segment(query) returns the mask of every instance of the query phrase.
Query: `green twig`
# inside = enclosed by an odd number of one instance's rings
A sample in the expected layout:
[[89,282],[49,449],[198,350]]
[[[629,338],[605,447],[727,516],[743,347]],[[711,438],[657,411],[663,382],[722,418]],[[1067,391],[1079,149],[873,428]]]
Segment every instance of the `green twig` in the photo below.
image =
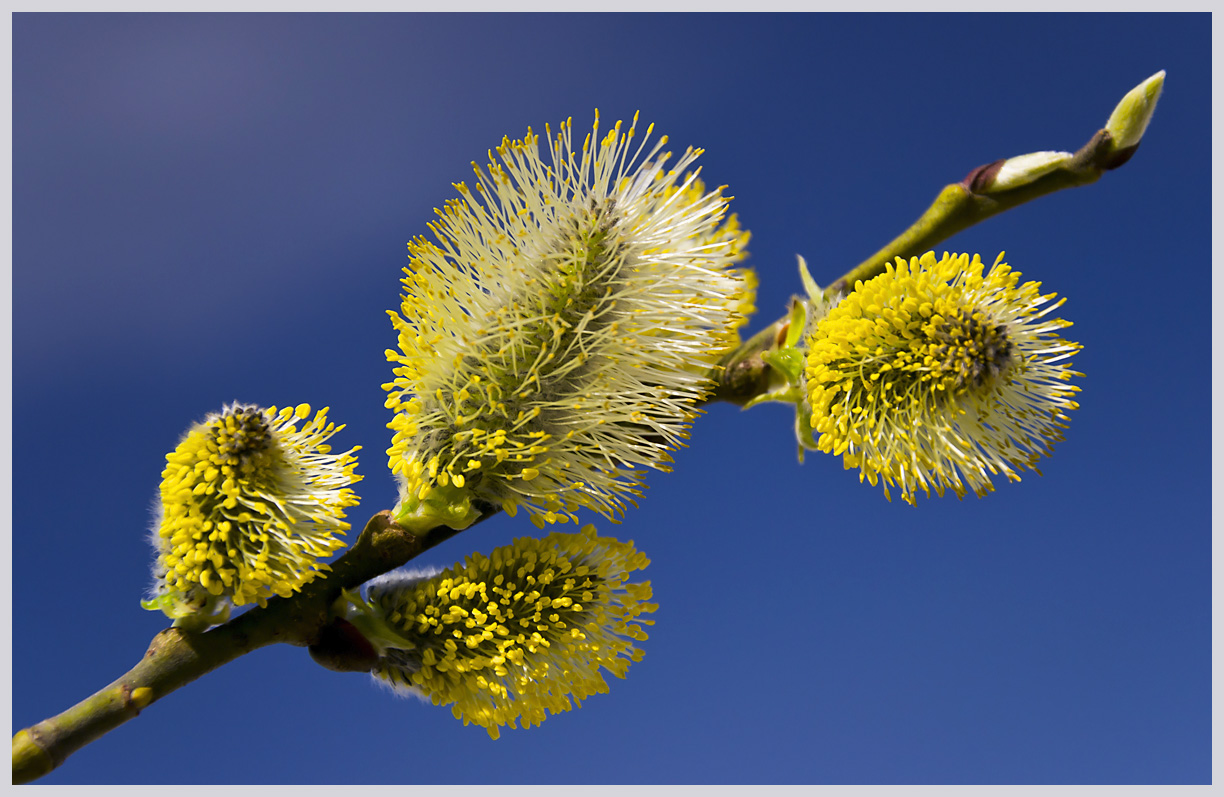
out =
[[1122,165],[1134,152],[1138,145],[1119,150],[1108,132],[1102,129],[1077,152],[1052,170],[1029,182],[1003,191],[990,191],[991,184],[1008,160],[1001,160],[974,169],[960,182],[946,186],[923,215],[907,230],[825,289],[828,298],[851,290],[857,281],[865,281],[883,272],[886,264],[899,257],[905,259],[920,255],[959,232],[999,213],[1053,192],[1094,182],[1106,171]]
[[[958,232],[1002,212],[1053,192],[1096,182],[1105,171],[1115,169],[1127,162],[1137,149],[1154,112],[1166,76],[1162,70],[1128,92],[1116,106],[1105,126],[1076,152],[1039,152],[1001,160],[973,169],[962,181],[945,186],[927,210],[907,230],[823,290],[824,298],[832,299],[853,289],[857,282],[877,277],[896,258],[907,259],[921,255]],[[789,312],[722,359],[715,371],[717,388],[707,401],[725,401],[742,407],[778,385],[780,378],[765,360],[767,354],[781,347],[786,337],[790,316]]]

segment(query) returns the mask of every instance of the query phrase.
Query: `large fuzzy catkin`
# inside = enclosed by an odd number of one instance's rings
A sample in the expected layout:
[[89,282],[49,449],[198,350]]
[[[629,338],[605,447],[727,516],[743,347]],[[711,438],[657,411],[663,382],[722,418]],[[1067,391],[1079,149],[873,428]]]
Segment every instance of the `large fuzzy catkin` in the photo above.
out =
[[979,256],[946,254],[938,260],[933,252],[888,266],[886,272],[858,285],[820,320],[810,338],[805,377],[818,449],[843,457],[846,468],[860,468],[862,480],[900,487],[903,499],[913,504],[916,490],[984,494],[992,490],[992,474],[1018,481],[1017,469],[1030,468],[1060,439],[1078,388],[1068,382],[1080,374],[1070,369],[1070,357],[1082,348],[1056,334],[1071,323],[1045,316],[1066,301],[1040,292],[1040,282],[1019,283],[1019,275],[999,258],[987,273]]
[[400,312],[391,314],[400,344],[386,355],[396,366],[387,404],[395,413],[389,465],[402,481],[397,521],[410,528],[426,530],[440,523],[461,529],[478,514],[472,502],[504,507],[511,514],[524,505],[538,525],[570,519],[575,508],[586,506],[614,518],[641,488],[639,467],[666,469],[703,397],[712,387],[711,374],[719,355],[733,345],[752,303],[755,283],[749,272],[735,268],[747,239],[734,217],[723,219],[728,199],[717,190],[708,193],[690,168],[701,151],[688,149],[670,170],[661,138],[643,157],[644,142],[633,151],[635,127],[623,132],[619,122],[600,139],[598,117],[593,130],[576,149],[570,121],[547,139],[547,158],[541,154],[538,135],[501,143],[486,169],[476,167],[476,188],[457,183],[460,197],[448,202],[431,228],[437,241],[412,240]]

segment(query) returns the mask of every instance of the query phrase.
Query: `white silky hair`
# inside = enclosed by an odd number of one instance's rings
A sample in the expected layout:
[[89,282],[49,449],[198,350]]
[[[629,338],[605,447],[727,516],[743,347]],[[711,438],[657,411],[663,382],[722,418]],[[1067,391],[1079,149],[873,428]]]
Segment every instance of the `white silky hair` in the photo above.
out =
[[368,596],[370,588],[378,588],[386,590],[410,588],[441,573],[443,569],[435,566],[426,566],[411,568],[401,568],[387,572],[366,582],[362,586],[363,593]]

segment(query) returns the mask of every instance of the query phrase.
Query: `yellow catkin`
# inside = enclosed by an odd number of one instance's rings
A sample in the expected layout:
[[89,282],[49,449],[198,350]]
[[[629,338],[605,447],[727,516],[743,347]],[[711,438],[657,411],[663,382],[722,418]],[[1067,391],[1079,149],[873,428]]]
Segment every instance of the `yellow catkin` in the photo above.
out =
[[437,575],[424,578],[393,573],[367,584],[365,600],[350,599],[348,617],[381,652],[373,675],[398,690],[428,696],[435,705],[451,705],[456,718],[482,726],[496,739],[502,726],[537,725],[549,714],[568,710],[590,695],[609,691],[602,671],[623,678],[630,663],[642,657],[634,643],[646,639],[644,614],[655,611],[649,582],[626,584],[629,574],[650,562],[630,544],[599,536],[589,524],[576,534],[555,533],[543,539],[524,537],[485,556],[477,554]]
[[328,422],[325,407],[308,420],[311,408],[305,403],[281,411],[235,404],[191,428],[168,458],[160,489],[161,514],[152,539],[158,550],[156,591],[147,608],[159,608],[176,619],[220,611],[225,607],[263,601],[274,595],[291,595],[318,572],[317,560],[344,546],[344,509],[358,503],[349,485],[362,478],[355,474],[357,448],[333,455],[325,442],[342,428]]
[[1082,348],[1057,336],[1070,322],[1046,317],[1066,300],[1047,305],[1056,295],[1040,293],[1038,282],[1019,283],[1019,275],[999,258],[987,273],[979,256],[945,254],[939,260],[933,252],[888,266],[885,273],[861,283],[820,320],[808,342],[809,350],[804,375],[816,448],[843,457],[847,468],[859,468],[861,480],[900,488],[903,499],[913,504],[916,490],[983,495],[992,490],[991,474],[1018,481],[1017,469],[1030,468],[1060,439],[1078,388],[1068,381],[1080,374],[1070,369],[1069,358]]
[[454,506],[465,497],[526,508],[540,523],[566,522],[581,505],[615,518],[641,487],[641,468],[666,469],[669,451],[682,444],[698,402],[712,387],[711,371],[719,356],[734,345],[755,301],[755,277],[737,264],[746,254],[747,237],[719,189],[710,192],[689,170],[701,151],[688,149],[669,170],[663,138],[647,148],[635,140],[637,123],[601,132],[598,117],[587,143],[575,148],[571,120],[542,138],[531,132],[521,140],[504,139],[486,167],[475,167],[475,190],[459,183],[460,198],[448,201],[430,227],[436,241],[419,237],[410,242],[400,310],[390,314],[398,336],[398,351],[387,351],[396,378],[385,386],[394,416],[388,464],[402,481],[401,510]]

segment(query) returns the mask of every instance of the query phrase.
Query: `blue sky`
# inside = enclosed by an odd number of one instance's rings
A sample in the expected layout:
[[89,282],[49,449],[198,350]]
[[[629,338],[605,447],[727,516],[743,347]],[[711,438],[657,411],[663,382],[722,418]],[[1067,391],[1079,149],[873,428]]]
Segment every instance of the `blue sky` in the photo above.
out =
[[[761,283],[755,330],[775,319],[800,287],[794,256],[804,254],[817,281],[830,282],[910,224],[944,185],[996,158],[1083,145],[1127,90],[1161,68],[1169,74],[1157,114],[1136,157],[1095,184],[1046,197],[958,235],[946,248],[996,256],[1063,297],[1084,380],[1066,439],[1036,473],[987,497],[891,503],[826,454],[796,462],[791,415],[782,407],[713,407],[621,526],[588,520],[647,551],[658,608],[642,662],[581,708],[493,741],[440,708],[393,697],[363,676],[328,672],[288,645],[257,651],[173,694],[73,757],[45,782],[536,783],[1207,783],[1211,778],[1210,298],[1210,18],[1205,15],[792,15],[232,16],[15,14],[13,24],[13,731],[55,714],[114,679],[137,661],[163,619],[138,607],[150,577],[147,529],[164,456],[191,423],[230,401],[327,406],[346,427],[335,444],[364,446],[355,523],[395,502],[382,389],[405,248],[492,145],[573,116],[576,128],[640,114],[677,147],[700,146],[706,183],[729,185]],[[536,530],[522,517],[494,519],[439,546],[416,563],[444,566]]]

